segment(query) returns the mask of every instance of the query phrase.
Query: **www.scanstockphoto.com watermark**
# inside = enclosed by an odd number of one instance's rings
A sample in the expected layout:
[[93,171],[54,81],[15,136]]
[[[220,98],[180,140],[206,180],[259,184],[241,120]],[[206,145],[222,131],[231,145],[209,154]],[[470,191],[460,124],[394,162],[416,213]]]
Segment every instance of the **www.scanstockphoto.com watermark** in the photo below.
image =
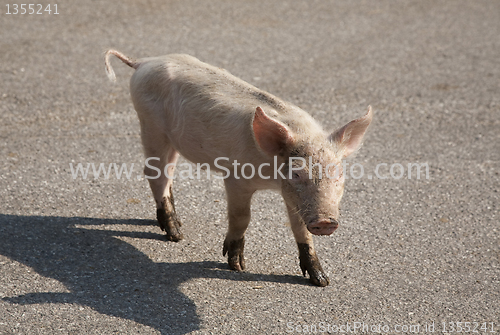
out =
[[[173,163],[165,164],[164,171],[153,165],[153,161],[160,161],[159,157],[150,157],[145,160],[145,167],[155,174],[149,175],[136,174],[136,179],[140,180],[143,176],[147,179],[158,179],[163,173],[167,178],[176,179],[198,179],[205,178],[224,179],[230,176],[236,179],[252,179],[257,176],[262,179],[291,179],[296,172],[305,171],[310,179],[317,178],[337,179],[341,177],[348,179],[360,179],[364,177],[368,179],[402,179],[405,175],[407,179],[422,179],[429,180],[429,163],[409,163],[405,166],[399,163],[378,163],[372,173],[365,174],[364,166],[359,163],[350,164],[343,160],[341,165],[332,163],[324,167],[318,163],[312,163],[310,158],[308,163],[303,157],[290,157],[287,167],[285,163],[279,164],[275,155],[273,166],[269,163],[263,163],[256,167],[250,163],[242,164],[236,160],[231,163],[228,157],[220,157],[215,159],[213,165],[217,173],[212,173],[210,164],[206,163],[199,164],[183,163],[179,164]],[[118,179],[124,178],[128,180],[133,179],[134,171],[134,163],[129,164],[125,163],[120,164],[114,163],[95,163],[77,164],[69,163],[73,180],[80,177],[85,180],[89,178],[97,179],[101,178],[109,179],[114,175]],[[172,176],[168,172],[175,166],[175,171]]]

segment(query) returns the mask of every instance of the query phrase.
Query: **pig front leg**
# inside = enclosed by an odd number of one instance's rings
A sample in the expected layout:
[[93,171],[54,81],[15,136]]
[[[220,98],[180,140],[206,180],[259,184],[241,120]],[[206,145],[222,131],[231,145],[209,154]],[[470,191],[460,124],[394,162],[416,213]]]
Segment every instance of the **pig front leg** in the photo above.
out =
[[161,229],[166,232],[167,239],[171,241],[177,242],[184,238],[180,230],[181,223],[176,214],[172,189],[173,179],[167,177],[164,170],[166,165],[170,163],[167,170],[169,176],[173,176],[176,162],[179,156],[178,152],[174,149],[167,146],[158,147],[158,142],[155,142],[154,150],[148,149],[145,144],[146,157],[154,157],[160,159],[150,159],[147,164],[162,171],[158,177],[158,171],[146,165],[144,171],[146,175],[154,178],[148,179],[157,207],[157,220]]
[[250,221],[251,213],[250,215],[251,198],[255,190],[247,190],[234,179],[230,177],[225,179],[225,184],[228,206],[228,218],[229,224],[223,248],[223,255],[228,255],[228,264],[231,270],[242,271],[245,269],[244,251],[244,235]]
[[308,231],[306,226],[303,221],[294,209],[290,208],[287,204],[287,208],[293,233],[299,249],[299,255],[300,267],[304,276],[308,273],[312,284],[322,287],[329,285],[329,280],[322,268],[313,246],[312,234]]

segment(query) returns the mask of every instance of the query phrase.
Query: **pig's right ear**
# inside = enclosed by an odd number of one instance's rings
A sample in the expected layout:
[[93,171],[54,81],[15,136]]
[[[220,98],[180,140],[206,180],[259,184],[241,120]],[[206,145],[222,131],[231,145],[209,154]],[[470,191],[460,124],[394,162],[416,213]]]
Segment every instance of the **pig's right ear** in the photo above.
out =
[[366,131],[372,120],[373,115],[371,106],[368,106],[368,112],[364,116],[354,120],[348,123],[334,132],[329,136],[329,140],[336,145],[339,150],[340,155],[344,158],[348,156],[357,150],[360,146],[362,142],[363,137]]
[[260,148],[267,154],[271,156],[280,155],[284,153],[287,146],[293,143],[293,138],[288,128],[282,123],[267,116],[261,107],[257,107],[256,110],[253,121],[253,130],[255,138]]

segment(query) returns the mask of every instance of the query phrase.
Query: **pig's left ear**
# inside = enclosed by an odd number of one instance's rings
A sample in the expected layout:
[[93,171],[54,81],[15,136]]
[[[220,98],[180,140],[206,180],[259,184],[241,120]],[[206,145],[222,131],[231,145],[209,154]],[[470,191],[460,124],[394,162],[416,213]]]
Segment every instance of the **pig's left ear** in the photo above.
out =
[[279,155],[283,154],[286,148],[294,142],[293,137],[289,129],[282,123],[267,116],[261,107],[257,107],[256,110],[253,121],[253,130],[255,138],[260,148],[267,154],[271,156]]
[[360,146],[362,142],[363,137],[367,129],[371,122],[373,114],[371,106],[369,106],[367,114],[363,116],[348,123],[342,127],[333,132],[328,138],[330,142],[334,143],[337,147],[343,158],[348,156],[357,150]]

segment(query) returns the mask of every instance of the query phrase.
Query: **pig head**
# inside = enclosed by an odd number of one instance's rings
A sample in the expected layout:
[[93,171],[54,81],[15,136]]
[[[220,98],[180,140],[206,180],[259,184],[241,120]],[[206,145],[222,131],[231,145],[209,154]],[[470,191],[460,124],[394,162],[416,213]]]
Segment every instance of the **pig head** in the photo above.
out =
[[269,156],[279,156],[278,162],[284,165],[283,172],[284,178],[280,179],[281,187],[281,193],[289,210],[299,217],[306,226],[308,231],[315,235],[331,235],[338,226],[339,212],[339,205],[344,189],[344,175],[342,169],[342,160],[357,150],[372,119],[371,106],[365,116],[352,121],[328,136],[323,135],[320,128],[315,133],[293,132],[284,124],[267,116],[261,107],[257,107],[253,123],[253,129],[256,141],[262,150]]

